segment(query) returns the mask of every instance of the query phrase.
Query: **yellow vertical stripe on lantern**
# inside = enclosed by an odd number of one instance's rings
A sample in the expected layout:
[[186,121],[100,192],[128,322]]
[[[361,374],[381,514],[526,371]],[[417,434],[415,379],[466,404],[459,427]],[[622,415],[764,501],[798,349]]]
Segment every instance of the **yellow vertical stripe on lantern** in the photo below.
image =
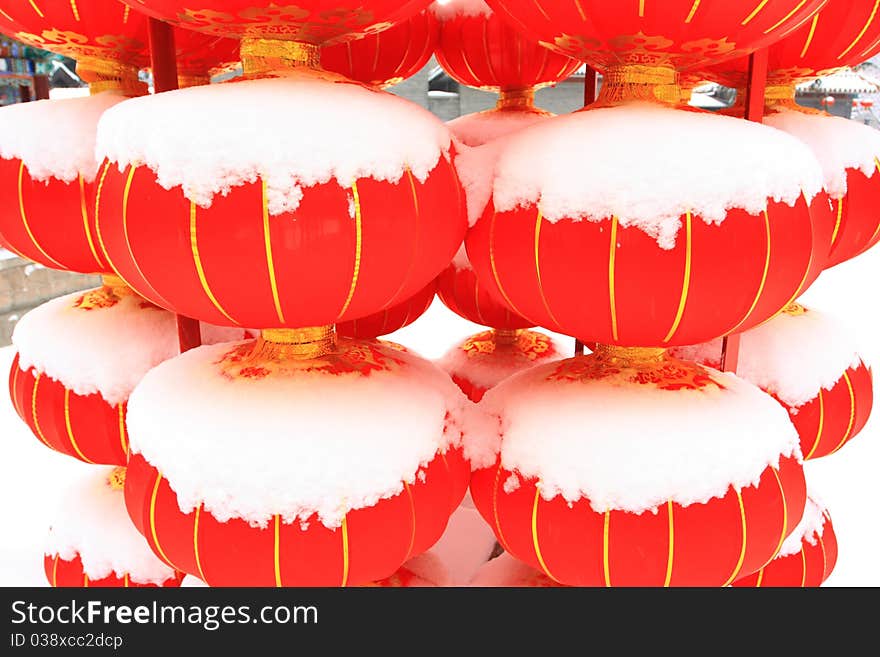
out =
[[200,578],[207,584],[201,563],[199,545],[199,535],[200,517],[203,503],[200,503],[196,509],[195,517],[194,521],[193,538],[194,556]]
[[87,574],[85,572],[83,575],[84,581],[83,586],[84,588],[88,588],[89,586],[89,578]]
[[507,294],[502,284],[498,273],[496,257],[494,245],[495,229],[497,215],[497,211],[493,210],[493,214],[490,223],[489,248],[490,264],[495,282],[503,298],[509,307],[517,314],[522,316],[522,314],[513,303]]
[[215,309],[230,321],[237,325],[241,325],[231,317],[217,299],[212,290],[207,280],[202,262],[198,245],[197,223],[198,219],[196,204],[190,200],[190,246],[194,264],[200,283],[205,294],[211,302]]
[[607,587],[611,587],[610,565],[609,556],[610,521],[610,511],[606,511],[604,516],[603,537],[603,565],[605,585]]
[[823,566],[821,579],[820,584],[825,581],[826,577],[827,565],[827,555],[822,536],[817,534],[817,537],[821,551],[823,560]]
[[535,553],[542,570],[548,577],[554,581],[558,581],[549,570],[544,559],[541,551],[538,533],[537,524],[538,509],[540,500],[540,489],[536,489],[536,493],[532,510],[531,525],[531,529]]
[[18,401],[17,386],[20,369],[20,356],[16,353],[16,360],[13,365],[12,369],[11,398],[14,409],[19,416],[23,416],[23,413]]
[[86,201],[84,177],[80,174],[78,178],[79,183],[81,206],[81,213],[83,221],[83,225],[84,231],[90,251],[98,264],[102,266],[102,261],[98,254],[91,234],[91,230],[89,225],[88,210]]
[[639,17],[644,17],[645,15],[645,0],[639,0]]
[[820,13],[817,13],[812,20],[811,27],[807,39],[803,48],[800,54],[801,59],[805,57],[814,37],[820,15]]
[[778,472],[775,467],[771,469],[778,485],[783,505],[783,519],[781,535],[777,547],[772,556],[764,566],[764,567],[777,556],[782,547],[784,541],[788,534],[788,513],[787,502],[784,489],[781,483]]
[[172,567],[176,569],[165,554],[158,539],[155,520],[156,502],[159,487],[163,477],[161,473],[157,473],[151,496],[149,513],[150,529],[153,542],[162,560]]
[[[384,305],[389,306],[396,301],[411,278],[412,273],[419,254],[420,226],[421,221],[420,206],[415,181],[410,168],[406,165],[405,172],[409,182],[415,215],[414,230],[415,235],[413,247],[413,252],[405,275],[397,289]],[[385,326],[383,321],[383,331]]]
[[667,503],[668,513],[668,557],[666,574],[664,584],[664,588],[669,587],[671,582],[674,560],[674,515],[673,502],[669,499]]
[[839,235],[839,231],[842,223],[843,205],[843,197],[837,200],[837,206],[836,219],[835,226],[833,230],[831,244],[832,248],[836,245]]
[[355,216],[355,223],[356,239],[352,278],[347,297],[338,316],[340,321],[348,310],[353,299],[358,284],[360,272],[362,256],[363,237],[362,222],[362,208],[358,189],[356,181],[352,183],[351,189],[353,197]]
[[545,19],[550,20],[549,16],[539,2],[539,0],[534,0],[534,3],[536,7],[543,16]]
[[461,57],[462,62],[467,70],[470,76],[475,80],[479,80],[481,76],[478,76],[472,67],[467,57],[467,48],[460,48],[458,53]]
[[851,380],[847,372],[844,372],[843,377],[848,390],[850,403],[850,413],[849,422],[845,433],[839,444],[832,450],[831,454],[833,454],[840,450],[846,443],[849,439],[854,425],[856,408],[855,405],[854,391],[852,385]]
[[760,588],[762,585],[762,583],[764,575],[764,568],[761,568],[758,573],[758,577],[756,583],[756,588]]
[[757,292],[747,313],[738,324],[728,331],[725,335],[729,335],[735,333],[751,316],[757,306],[764,291],[769,273],[771,261],[771,230],[768,210],[764,209],[764,217],[766,241],[766,250],[764,266],[760,283]]
[[489,80],[494,81],[498,80],[497,75],[492,64],[492,57],[489,44],[488,33],[489,21],[484,20],[482,23],[482,31],[483,61],[487,67],[489,72]]
[[691,23],[701,3],[701,0],[695,0],[690,12],[686,18],[684,23],[688,24]]
[[774,31],[789,20],[793,15],[797,12],[806,4],[807,0],[801,0],[798,5],[794,8],[784,17],[771,27],[765,30],[764,34],[769,34]]
[[263,226],[268,275],[275,308],[277,316],[281,324],[286,323],[281,306],[275,271],[270,230],[269,214],[267,192],[267,183],[265,179],[261,179],[261,195]]
[[14,21],[11,16],[1,8],[0,9],[0,16],[4,17],[6,19],[11,22],[15,22]]
[[744,26],[748,25],[763,9],[770,0],[761,0],[757,7],[742,21],[741,25]]
[[559,323],[551,309],[547,298],[545,292],[542,279],[540,259],[540,241],[541,229],[543,222],[543,214],[539,208],[537,214],[535,229],[534,246],[536,275],[539,293],[543,305],[553,323],[559,328]]
[[341,587],[347,587],[348,581],[350,560],[349,549],[349,539],[347,521],[347,514],[343,519],[341,529],[342,537],[343,559],[343,570]]
[[128,223],[128,207],[130,192],[133,182],[134,177],[138,167],[131,164],[124,188],[122,213],[123,235],[126,246],[131,262],[141,279],[147,282],[147,278],[144,274],[134,255],[131,242],[129,238]]
[[125,411],[123,403],[118,403],[117,408],[120,441],[123,453],[127,457],[129,454],[129,448],[125,425]]
[[70,0],[70,4],[73,15],[76,21],[78,22],[80,21],[80,17],[76,2],[76,0]]
[[54,558],[53,570],[52,581],[52,585],[57,588],[57,570],[59,558],[59,555],[56,554]]
[[71,446],[80,459],[90,464],[94,464],[96,463],[84,455],[77,443],[75,439],[70,417],[70,390],[65,387],[64,394],[64,413],[66,432]]
[[124,6],[123,20],[123,24],[127,24],[129,18],[131,7],[127,5]]
[[692,272],[692,260],[693,238],[692,215],[689,211],[686,215],[686,252],[685,259],[684,276],[679,304],[674,322],[668,334],[664,339],[664,343],[669,343],[672,339],[680,326],[688,299]]
[[31,242],[41,255],[62,270],[68,269],[46,253],[46,252],[36,239],[29,224],[23,198],[23,184],[25,165],[22,160],[19,167],[18,184],[18,196],[20,215],[22,223]]
[[619,221],[617,216],[612,217],[612,224],[610,234],[610,246],[608,270],[609,290],[609,297],[612,331],[612,336],[615,341],[619,339],[618,328],[618,322],[616,304],[615,276],[616,262],[617,238]]
[[44,436],[39,422],[37,410],[37,404],[38,388],[42,374],[38,374],[36,375],[32,393],[31,406],[31,412],[35,430],[39,439],[49,448],[53,449]]
[[34,10],[38,15],[40,18],[44,18],[44,14],[43,13],[37,5],[35,1],[36,0],[28,0],[29,3]]
[[817,450],[821,440],[824,428],[824,397],[821,389],[820,389],[818,398],[819,404],[819,418],[817,432],[815,440],[808,454],[804,458],[805,460],[809,460]]
[[803,544],[803,542],[801,547],[800,554],[802,562],[802,579],[800,585],[801,588],[805,588],[806,577],[807,571],[806,559]]
[[574,0],[575,5],[582,20],[585,21],[587,20],[587,17],[580,0]]
[[728,580],[724,583],[723,587],[726,587],[736,580],[741,571],[746,552],[747,540],[747,524],[745,511],[741,491],[735,490],[737,496],[741,518],[741,549],[737,564]]
[[413,551],[416,534],[416,513],[411,489],[408,483],[404,482],[404,486],[408,496],[410,506],[412,523],[412,527],[410,543],[407,551],[407,555],[406,559],[408,560]]
[[128,287],[132,287],[124,278],[114,264],[111,259],[104,243],[100,227],[100,203],[106,176],[109,170],[110,163],[108,160],[105,164],[99,180],[98,188],[96,192],[95,211],[95,226],[98,243],[108,265],[115,273],[121,279],[125,282]]
[[876,17],[878,12],[878,8],[880,8],[880,0],[875,0],[875,3],[871,13],[867,21],[857,36],[853,41],[837,58],[839,60],[845,57],[857,44],[864,36]]
[[124,575],[123,582],[123,586],[127,589],[130,585],[130,578],[128,573],[125,573]]
[[498,493],[498,488],[501,472],[502,471],[500,463],[496,471],[496,475],[493,490],[493,512],[495,524],[495,528],[497,529],[497,535],[502,547],[507,551],[509,551],[504,536],[501,526],[498,511],[497,497]]
[[280,563],[280,516],[277,514],[274,515],[274,534],[273,551],[274,557],[273,562],[274,566],[275,586],[278,587],[283,587],[282,581]]
[[479,294],[480,288],[479,281],[475,275],[474,280],[474,300],[476,313],[480,323],[485,325],[486,323],[483,317],[479,301]]

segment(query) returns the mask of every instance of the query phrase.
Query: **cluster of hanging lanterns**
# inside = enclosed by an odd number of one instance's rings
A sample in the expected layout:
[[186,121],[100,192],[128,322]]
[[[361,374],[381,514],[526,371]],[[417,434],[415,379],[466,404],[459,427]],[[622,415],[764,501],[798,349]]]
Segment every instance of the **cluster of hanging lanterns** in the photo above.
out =
[[[102,288],[50,301],[24,318],[16,330],[10,391],[16,411],[46,446],[88,463],[112,466],[67,495],[67,504],[92,509],[71,527],[69,511],[55,521],[44,560],[52,585],[177,586],[185,573],[216,586],[438,585],[429,553],[467,492],[506,553],[477,574],[474,585],[583,586],[819,586],[833,570],[838,550],[829,514],[807,494],[803,462],[838,451],[866,425],[873,399],[871,373],[831,319],[796,302],[824,269],[864,252],[880,239],[880,216],[874,207],[880,140],[870,129],[798,108],[792,101],[796,82],[863,61],[880,50],[880,21],[873,0],[694,0],[546,3],[531,0],[337,1],[333,10],[309,0],[285,7],[261,1],[102,0],[90,3],[0,0],[0,28],[26,42],[74,57],[93,94],[89,98],[35,103],[0,111],[0,187],[12,201],[0,209],[0,243],[46,267],[104,276]],[[458,84],[498,93],[497,107],[444,123],[384,89],[420,71],[432,55]],[[376,340],[422,317],[436,296],[454,313],[484,328],[432,364],[400,345]],[[605,76],[600,96],[581,111],[558,117],[535,107],[535,91],[566,79],[585,63]],[[707,78],[745,89],[741,119],[688,109],[683,91]],[[138,71],[158,64],[157,19],[173,25],[179,90],[154,69],[157,93],[149,95]],[[756,50],[769,56],[766,108],[749,102]],[[565,359],[558,344],[535,327],[575,337],[593,353]],[[210,74],[241,60],[242,78],[210,85]],[[42,136],[59,121],[71,132],[62,152]],[[710,142],[720,155],[709,167],[696,153]],[[794,360],[834,344],[813,366]]]

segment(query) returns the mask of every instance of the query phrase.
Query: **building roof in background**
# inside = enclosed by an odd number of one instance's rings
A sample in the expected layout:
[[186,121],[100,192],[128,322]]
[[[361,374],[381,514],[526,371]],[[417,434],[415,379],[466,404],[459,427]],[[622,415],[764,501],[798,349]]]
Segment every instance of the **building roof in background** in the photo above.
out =
[[864,71],[845,70],[818,78],[812,81],[802,83],[797,86],[798,93],[805,94],[849,94],[853,95],[864,94],[874,94],[880,92],[880,82],[871,78],[870,73]]

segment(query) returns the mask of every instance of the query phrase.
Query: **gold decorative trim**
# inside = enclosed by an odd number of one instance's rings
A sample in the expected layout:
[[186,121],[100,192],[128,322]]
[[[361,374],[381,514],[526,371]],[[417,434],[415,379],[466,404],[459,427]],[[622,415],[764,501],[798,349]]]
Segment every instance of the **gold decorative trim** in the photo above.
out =
[[122,466],[117,466],[108,475],[107,483],[112,490],[123,490],[126,479],[126,467]]
[[534,110],[535,89],[533,87],[524,89],[510,90],[501,89],[495,109],[502,110]]
[[139,81],[137,66],[112,60],[86,56],[80,56],[77,60],[77,73],[84,81],[88,82],[91,96],[106,91],[118,91],[129,96],[138,96],[145,95],[148,90],[147,85]]
[[[337,346],[335,326],[310,327],[294,329],[262,329],[260,341],[265,349],[283,352],[284,357],[305,360],[322,357],[333,352]],[[262,347],[256,346],[255,352]]]
[[245,75],[257,75],[293,67],[302,67],[317,70],[321,69],[320,62],[320,47],[309,43],[276,39],[256,38],[246,38],[241,41],[240,53],[243,69]]
[[682,93],[678,71],[670,66],[654,65],[627,64],[609,68],[604,75],[604,81],[599,96],[594,106],[599,107],[617,105],[625,102],[642,100],[672,105],[678,105],[682,99]]
[[652,363],[660,363],[665,359],[667,352],[665,348],[643,347],[624,347],[601,344],[595,344],[593,351],[595,357],[616,365],[627,367],[635,364]]

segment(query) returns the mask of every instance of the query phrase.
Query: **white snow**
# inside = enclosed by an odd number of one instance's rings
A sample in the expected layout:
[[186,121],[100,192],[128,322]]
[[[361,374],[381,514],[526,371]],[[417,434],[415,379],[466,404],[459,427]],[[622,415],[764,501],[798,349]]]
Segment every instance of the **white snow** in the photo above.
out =
[[[109,404],[115,405],[125,401],[146,372],[161,362],[178,354],[179,346],[175,314],[151,305],[137,295],[122,296],[117,304],[108,308],[80,309],[74,305],[84,293],[78,292],[54,299],[28,312],[17,324],[12,337],[13,343],[19,351],[21,369],[33,367],[39,372],[59,382],[78,395],[100,394]],[[240,339],[245,335],[242,329],[226,329],[203,326],[203,336],[206,342],[219,342]]]
[[386,357],[398,361],[390,370],[376,370],[365,376],[304,370],[260,378],[232,378],[223,371],[220,361],[234,345],[201,347],[160,365],[146,375],[129,400],[127,421],[132,449],[161,471],[176,494],[182,511],[189,512],[202,503],[220,522],[237,517],[262,527],[277,513],[287,522],[308,521],[315,512],[326,527],[338,527],[349,510],[371,506],[404,490],[403,482],[414,483],[421,468],[462,438],[461,416],[470,403],[441,369],[411,353],[383,347]]
[[765,116],[765,124],[786,132],[804,142],[814,153],[823,168],[825,188],[834,199],[843,197],[847,190],[847,170],[859,170],[870,178],[877,172],[877,160],[880,156],[880,132],[859,122],[824,114],[813,114],[797,111],[783,110]]
[[95,154],[95,146],[98,121],[105,111],[127,99],[124,95],[109,91],[86,97],[58,100],[44,100],[13,105],[0,109],[0,157],[7,159],[17,158],[23,161],[33,179],[43,181],[53,178],[70,183],[82,175],[86,182],[92,182],[97,175],[99,164]]
[[105,114],[98,127],[97,150],[99,158],[107,157],[122,169],[130,164],[146,165],[157,174],[158,183],[167,189],[181,187],[186,197],[202,207],[210,207],[215,194],[227,194],[234,187],[262,179],[266,182],[269,212],[274,215],[296,210],[305,188],[334,180],[347,189],[359,178],[370,177],[380,181],[399,182],[408,167],[414,177],[423,182],[452,146],[448,129],[427,110],[390,94],[341,80],[323,80],[312,73],[291,71],[277,77],[190,88],[127,101]]
[[[738,376],[775,395],[789,407],[798,408],[816,398],[821,390],[829,390],[837,384],[847,369],[858,366],[860,359],[846,324],[833,316],[822,312],[808,309],[806,313],[798,315],[783,313],[760,326],[742,333],[737,371]],[[723,343],[720,339],[701,345],[676,348],[671,351],[676,357],[718,367]]]
[[783,543],[776,559],[799,553],[804,544],[816,545],[819,538],[823,537],[825,522],[825,509],[815,500],[811,494],[807,499],[805,510],[802,519],[792,532]]
[[446,123],[454,137],[466,146],[471,147],[481,146],[496,139],[504,137],[552,117],[549,113],[538,111],[504,110],[491,109],[486,111],[465,115]]
[[[635,226],[654,238],[663,249],[673,249],[683,214],[690,212],[709,224],[721,223],[730,209],[739,208],[756,215],[765,210],[769,199],[793,205],[804,194],[809,200],[822,189],[822,170],[812,153],[801,141],[768,126],[713,114],[677,110],[650,103],[637,102],[616,107],[579,112],[553,118],[508,137],[496,163],[492,195],[495,207],[500,213],[537,204],[549,222],[567,219],[599,222],[617,216],[622,227]],[[707,149],[724,156],[706,158]],[[481,207],[468,212],[482,213]]]
[[560,494],[568,503],[586,498],[596,512],[622,510],[637,513],[654,509],[670,500],[684,506],[724,496],[732,485],[737,490],[756,484],[768,466],[778,466],[781,456],[801,458],[798,436],[784,408],[758,388],[730,374],[707,370],[713,381],[720,383],[724,390],[711,385],[699,390],[664,391],[652,384],[632,384],[633,370],[625,369],[616,377],[566,382],[547,380],[559,364],[549,363],[515,375],[488,392],[479,406],[500,421],[495,435],[466,436],[465,452],[475,469],[492,466],[500,450],[502,466],[526,478],[537,478],[542,495],[547,501]]
[[478,147],[465,148],[455,156],[455,164],[461,184],[466,196],[466,207],[469,226],[473,227],[483,214],[493,194],[493,182],[495,178],[496,165],[505,145],[505,138],[499,138]]
[[429,8],[441,21],[450,20],[459,16],[468,17],[488,16],[493,13],[491,8],[482,0],[436,0]]
[[530,359],[517,350],[502,348],[490,354],[475,352],[466,352],[461,348],[464,343],[460,343],[448,351],[437,363],[439,367],[451,375],[458,375],[466,379],[478,387],[487,389],[493,387],[513,374],[540,364],[561,359],[563,352],[561,345],[551,342],[551,348],[544,354],[534,360]]
[[52,557],[57,555],[63,560],[72,560],[79,554],[86,575],[93,580],[103,579],[113,574],[122,579],[127,573],[131,581],[140,584],[161,584],[175,575],[174,571],[155,556],[144,538],[132,524],[125,507],[123,491],[111,489],[107,478],[114,468],[94,467],[86,476],[81,476],[59,497],[61,501],[47,536],[44,553]]
[[463,242],[459,249],[456,253],[451,264],[457,271],[466,270],[473,270],[472,266],[467,255],[465,244]]

